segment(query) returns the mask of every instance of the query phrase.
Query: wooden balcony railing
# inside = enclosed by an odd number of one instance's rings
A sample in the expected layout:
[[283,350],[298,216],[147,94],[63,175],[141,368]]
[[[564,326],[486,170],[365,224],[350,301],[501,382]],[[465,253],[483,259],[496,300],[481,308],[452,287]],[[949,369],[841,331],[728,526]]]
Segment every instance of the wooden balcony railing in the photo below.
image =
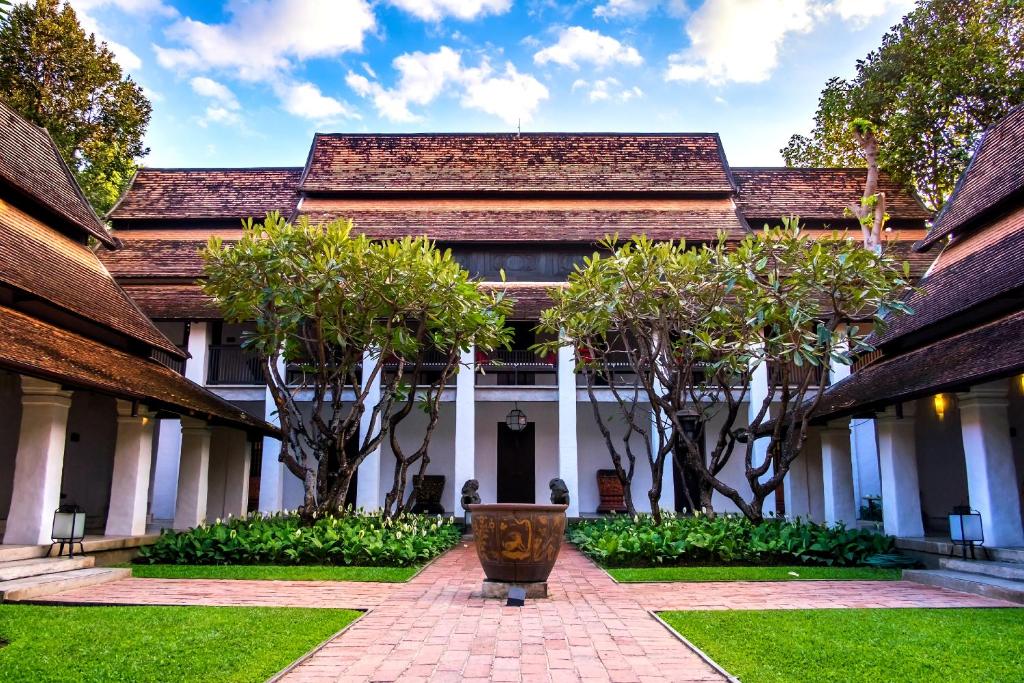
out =
[[264,376],[259,356],[237,345],[210,346],[208,353],[208,362],[207,385],[234,385],[259,386],[264,384]]

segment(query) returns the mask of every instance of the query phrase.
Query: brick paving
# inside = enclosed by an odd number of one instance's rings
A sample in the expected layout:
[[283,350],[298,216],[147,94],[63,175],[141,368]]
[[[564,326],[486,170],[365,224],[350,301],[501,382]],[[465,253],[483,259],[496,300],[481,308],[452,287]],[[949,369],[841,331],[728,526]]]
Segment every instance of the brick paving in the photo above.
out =
[[117,604],[183,604],[285,606],[370,609],[365,616],[283,677],[285,681],[469,681],[619,681],[623,682],[718,681],[723,678],[654,619],[647,610],[778,609],[872,607],[1011,607],[1010,603],[907,582],[834,581],[617,584],[573,547],[564,547],[549,583],[550,599],[530,601],[522,608],[506,608],[500,600],[484,600],[479,593],[483,574],[472,547],[463,543],[406,584],[272,581],[129,579],[48,597],[50,601]]

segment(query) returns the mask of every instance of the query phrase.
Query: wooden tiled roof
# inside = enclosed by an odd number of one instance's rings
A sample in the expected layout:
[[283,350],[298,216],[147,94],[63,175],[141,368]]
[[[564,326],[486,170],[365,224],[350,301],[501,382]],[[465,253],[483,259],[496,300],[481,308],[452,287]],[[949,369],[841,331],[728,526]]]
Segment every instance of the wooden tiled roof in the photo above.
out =
[[71,386],[91,389],[126,399],[137,399],[152,407],[213,422],[245,427],[255,432],[276,435],[277,429],[257,419],[157,362],[131,355],[52,325],[47,324],[12,309],[0,306],[0,337],[5,341],[0,346],[0,365],[15,371],[42,377]]
[[0,181],[12,188],[38,208],[53,216],[76,232],[88,234],[108,246],[116,245],[80,190],[71,172],[47,131],[30,123],[0,100]]
[[968,230],[986,216],[991,216],[1002,208],[1003,203],[1024,190],[1024,105],[1020,105],[984,133],[968,166],[960,178],[952,195],[940,212],[926,238],[919,243],[918,248],[926,249],[947,235]]
[[[738,188],[738,207],[756,229],[766,219],[777,221],[780,217],[794,215],[806,220],[827,221],[845,221],[848,207],[858,204],[862,196],[866,177],[866,169],[820,168],[732,168]],[[931,216],[914,194],[894,183],[884,172],[880,178],[880,190],[886,193],[886,207],[894,220],[923,222]]]
[[908,302],[914,311],[913,315],[890,315],[885,331],[874,339],[873,344],[881,347],[930,326],[968,313],[985,303],[1024,289],[1024,222],[1017,231],[1009,233],[1004,239],[989,245],[931,273],[919,283],[919,288],[908,297]]
[[661,240],[685,238],[692,241],[711,241],[722,231],[734,239],[740,237],[748,230],[729,200],[696,201],[692,207],[661,210],[624,209],[620,210],[579,208],[555,210],[532,210],[526,207],[515,210],[411,210],[348,210],[343,207],[306,210],[305,204],[301,212],[315,222],[344,218],[352,218],[356,231],[378,238],[398,238],[408,235],[424,235],[442,242],[593,242],[615,233],[625,237],[640,233]]
[[223,317],[219,308],[212,298],[203,293],[198,284],[134,284],[128,283],[124,285],[125,291],[136,301],[141,309],[152,319],[178,320],[217,320]]
[[484,289],[506,292],[506,296],[513,301],[513,308],[512,319],[527,320],[536,320],[542,311],[550,307],[552,303],[549,293],[551,289],[563,286],[558,283],[548,282],[508,282],[504,283],[496,282],[483,282]]
[[0,282],[44,300],[75,315],[127,336],[145,345],[161,349],[177,357],[184,357],[181,351],[153,326],[128,296],[121,290],[93,251],[65,235],[58,233],[28,214],[0,200]]
[[142,168],[138,171],[124,194],[108,216],[115,221],[219,219],[261,218],[271,211],[278,211],[287,217],[292,213],[298,200],[298,183],[302,168],[178,169]]
[[938,393],[963,389],[971,385],[1017,374],[1024,370],[1024,311],[1019,311],[984,325],[884,361],[869,365],[828,388],[815,410],[814,419],[818,421],[854,414],[864,414],[892,404]]
[[729,193],[733,189],[717,134],[597,134],[551,133],[547,134],[429,134],[391,135],[317,134],[314,139],[300,189],[307,192],[456,192],[532,193],[669,192]]

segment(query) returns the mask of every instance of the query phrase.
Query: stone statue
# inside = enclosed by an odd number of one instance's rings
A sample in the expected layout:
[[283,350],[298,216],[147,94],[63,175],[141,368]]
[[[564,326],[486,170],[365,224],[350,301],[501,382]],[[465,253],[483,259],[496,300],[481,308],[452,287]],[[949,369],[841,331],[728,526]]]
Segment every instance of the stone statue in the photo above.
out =
[[570,497],[568,489],[564,481],[559,478],[554,478],[549,483],[549,487],[551,491],[550,499],[552,504],[561,504],[568,505],[570,502]]
[[464,510],[468,510],[468,505],[475,504],[479,504],[481,501],[478,491],[479,487],[479,482],[475,479],[470,479],[465,482],[461,492],[461,504]]

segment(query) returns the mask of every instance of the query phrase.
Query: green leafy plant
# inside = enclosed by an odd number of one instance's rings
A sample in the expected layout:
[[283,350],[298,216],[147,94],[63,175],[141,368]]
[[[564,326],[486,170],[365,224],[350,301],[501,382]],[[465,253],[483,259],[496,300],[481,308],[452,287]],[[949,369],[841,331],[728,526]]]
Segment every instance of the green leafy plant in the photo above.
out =
[[617,567],[637,567],[734,564],[783,565],[800,564],[834,566],[862,565],[871,556],[892,551],[893,538],[865,530],[846,528],[842,525],[831,527],[799,519],[792,521],[772,517],[757,524],[740,515],[721,515],[710,517],[705,515],[679,516],[664,512],[662,522],[658,525],[650,515],[618,516],[579,522],[569,529],[569,539],[582,551],[603,565]]
[[454,546],[462,535],[450,518],[407,514],[391,517],[360,512],[338,516],[319,516],[310,524],[295,514],[254,515],[217,521],[213,524],[204,524],[185,532],[165,531],[155,544],[143,548],[136,562],[152,564],[215,565],[321,565],[406,567],[422,564]]

